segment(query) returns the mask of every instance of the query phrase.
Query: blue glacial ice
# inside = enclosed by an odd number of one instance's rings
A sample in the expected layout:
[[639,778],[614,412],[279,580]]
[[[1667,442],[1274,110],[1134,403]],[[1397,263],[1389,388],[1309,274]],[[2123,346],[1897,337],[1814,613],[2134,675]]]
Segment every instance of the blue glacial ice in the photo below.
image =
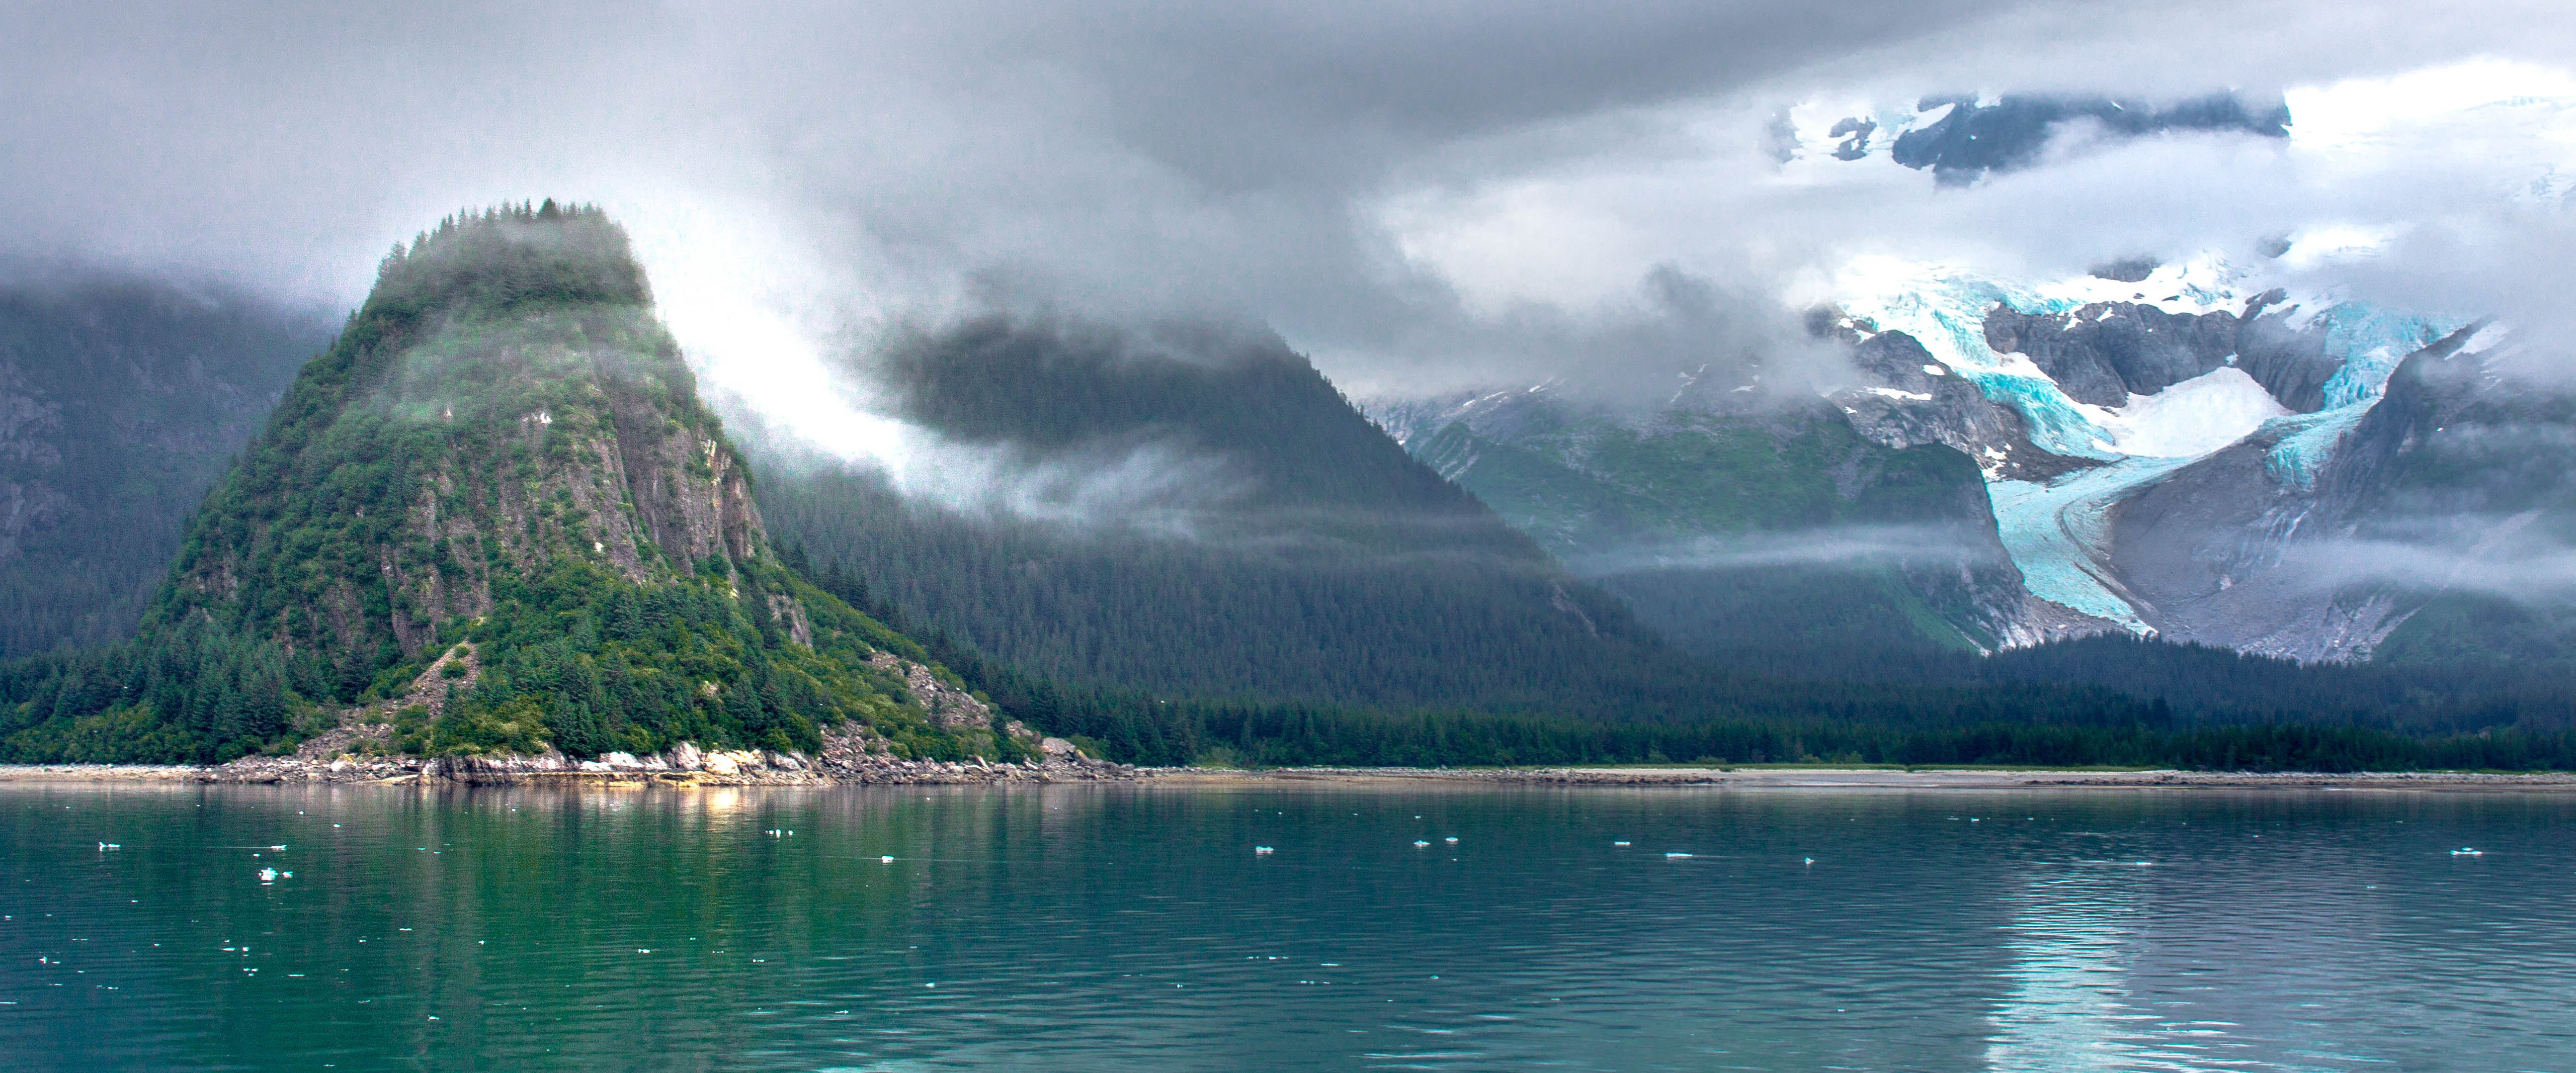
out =
[[2141,488],[2193,462],[2195,458],[2136,458],[2073,473],[2045,483],[2010,480],[1993,481],[1988,488],[2003,543],[2032,595],[2143,634],[2154,632],[2138,616],[2107,562],[2110,508]]
[[2345,437],[2378,401],[2390,376],[2405,357],[2464,326],[2465,320],[2404,313],[2347,301],[2324,307],[2309,324],[2323,326],[2325,353],[2343,364],[2323,385],[2325,408],[2315,413],[2286,416],[2265,424],[2264,432],[2280,437],[2266,457],[2266,471],[2284,487],[2309,492]]
[[[2398,312],[2354,302],[2310,301],[2292,327],[2323,329],[2325,353],[2343,364],[2325,385],[2327,409],[2315,414],[2285,414],[2265,395],[2267,413],[2248,405],[2242,389],[2261,390],[2239,371],[2226,370],[2184,397],[2134,397],[2126,408],[2108,409],[2072,400],[2026,356],[1993,351],[1984,335],[1985,314],[1999,304],[2028,315],[2064,314],[2094,302],[2136,301],[2178,313],[2233,309],[2241,302],[2240,273],[2215,257],[2160,269],[2146,281],[2134,284],[2088,278],[2031,286],[2002,283],[1945,267],[1883,261],[1855,266],[1845,310],[1885,331],[1904,331],[1991,401],[2013,408],[2024,420],[2032,444],[2057,455],[2111,463],[2044,483],[1990,479],[1989,489],[2003,542],[2033,595],[2142,633],[2151,633],[2109,568],[2107,518],[2113,505],[2256,427],[2280,438],[2266,460],[2268,472],[2286,487],[2309,490],[2343,439],[2379,397],[2389,376],[2405,356],[2457,329],[2466,321]],[[2190,425],[2232,424],[2224,436]]]

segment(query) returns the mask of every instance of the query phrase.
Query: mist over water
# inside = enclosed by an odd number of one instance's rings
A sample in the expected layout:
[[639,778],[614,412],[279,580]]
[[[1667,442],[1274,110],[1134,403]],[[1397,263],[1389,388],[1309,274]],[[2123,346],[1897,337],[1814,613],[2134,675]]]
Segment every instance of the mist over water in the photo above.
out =
[[1918,1069],[2551,1069],[2576,1021],[2561,999],[2576,981],[2575,853],[2560,836],[2576,802],[2547,794],[2081,791],[1847,792],[1344,787],[549,791],[505,789],[15,786],[0,795],[0,1043],[14,1068],[1005,1069]]

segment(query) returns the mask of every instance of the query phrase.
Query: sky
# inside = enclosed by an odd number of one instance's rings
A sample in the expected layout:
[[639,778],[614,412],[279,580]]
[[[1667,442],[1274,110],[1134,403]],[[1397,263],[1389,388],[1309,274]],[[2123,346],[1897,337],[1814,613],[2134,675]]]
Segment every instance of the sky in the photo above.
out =
[[[1077,3],[36,3],[0,0],[0,259],[99,263],[222,278],[302,301],[354,306],[384,250],[458,208],[545,196],[603,204],[632,230],[673,330],[714,382],[838,451],[895,452],[902,429],[854,414],[831,361],[887,333],[999,308],[1119,322],[1196,317],[1272,328],[1353,394],[1439,391],[1549,377],[1621,390],[1709,356],[1801,353],[1796,317],[1855,257],[1892,255],[2044,277],[2120,256],[2245,250],[2267,235],[2356,236],[2297,266],[2319,287],[2508,319],[2533,336],[2565,315],[2566,190],[2576,176],[2576,76],[2576,22],[2559,3],[1862,0],[1846,3],[1242,2],[1194,7],[1112,0]],[[2209,134],[2111,144],[2071,129],[2037,167],[1953,189],[1885,161],[1782,164],[1765,149],[1774,118],[1906,102],[1934,93],[2065,92],[2169,101],[2217,91],[2291,104],[2292,140]]]

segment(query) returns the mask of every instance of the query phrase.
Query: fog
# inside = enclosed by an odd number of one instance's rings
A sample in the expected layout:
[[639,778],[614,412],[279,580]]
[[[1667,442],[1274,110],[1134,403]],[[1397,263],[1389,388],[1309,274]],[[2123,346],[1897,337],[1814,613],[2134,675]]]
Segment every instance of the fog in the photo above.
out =
[[1587,577],[1656,569],[1744,569],[1786,567],[1868,568],[1880,565],[1954,565],[1966,560],[2000,557],[1990,535],[1983,536],[1963,525],[1844,525],[1719,537],[1708,536],[1603,554],[1569,558],[1567,566]]

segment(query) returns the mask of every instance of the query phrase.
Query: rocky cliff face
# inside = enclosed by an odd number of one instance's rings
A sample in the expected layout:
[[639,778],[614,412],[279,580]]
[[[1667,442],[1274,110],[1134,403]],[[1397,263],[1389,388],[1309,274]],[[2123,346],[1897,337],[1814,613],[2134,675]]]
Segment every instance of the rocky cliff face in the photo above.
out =
[[745,468],[715,417],[701,404],[676,344],[650,315],[648,294],[611,225],[581,216],[442,235],[386,265],[385,280],[339,345],[301,377],[272,425],[194,524],[164,616],[248,617],[256,629],[288,641],[366,654],[389,642],[406,657],[419,656],[442,624],[479,617],[493,607],[496,574],[523,574],[559,558],[594,563],[637,583],[697,569],[702,562],[759,560],[767,546]]

